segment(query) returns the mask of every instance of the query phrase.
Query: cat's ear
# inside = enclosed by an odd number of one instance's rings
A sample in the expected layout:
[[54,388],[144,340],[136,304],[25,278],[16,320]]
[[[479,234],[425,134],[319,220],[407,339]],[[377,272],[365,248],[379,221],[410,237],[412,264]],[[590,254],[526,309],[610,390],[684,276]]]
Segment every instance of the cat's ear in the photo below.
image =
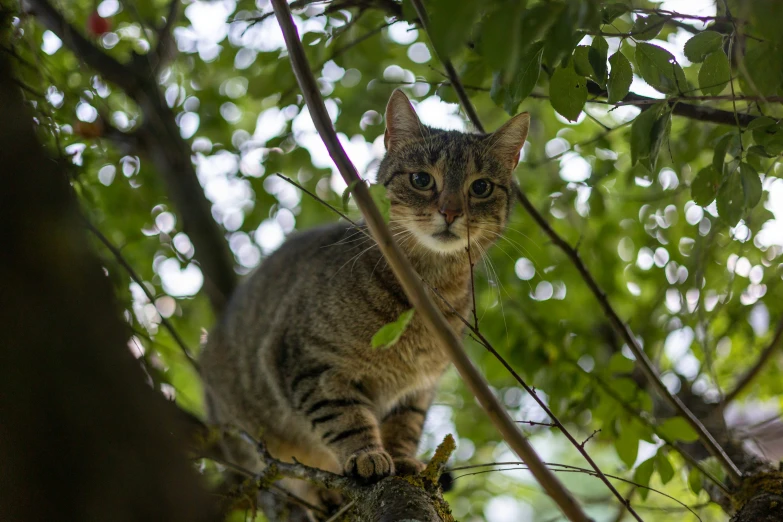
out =
[[492,143],[491,148],[492,152],[507,166],[512,169],[515,168],[519,160],[521,150],[526,140],[528,133],[530,121],[529,113],[525,112],[517,115],[511,119],[489,137]]
[[401,90],[396,89],[392,94],[386,108],[385,119],[386,117],[386,128],[384,138],[384,143],[387,150],[390,150],[399,144],[410,139],[420,138],[424,129],[414,110],[407,96]]

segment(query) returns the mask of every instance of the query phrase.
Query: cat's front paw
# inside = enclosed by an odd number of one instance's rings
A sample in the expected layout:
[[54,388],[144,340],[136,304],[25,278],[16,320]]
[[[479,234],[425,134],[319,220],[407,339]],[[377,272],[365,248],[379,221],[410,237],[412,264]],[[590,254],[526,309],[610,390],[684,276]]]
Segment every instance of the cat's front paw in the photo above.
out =
[[395,475],[415,475],[426,469],[426,464],[412,457],[396,457],[393,459],[395,470]]
[[355,477],[368,482],[375,482],[394,473],[395,469],[391,456],[387,452],[382,449],[373,448],[358,451],[350,456],[345,462],[344,469],[346,475]]

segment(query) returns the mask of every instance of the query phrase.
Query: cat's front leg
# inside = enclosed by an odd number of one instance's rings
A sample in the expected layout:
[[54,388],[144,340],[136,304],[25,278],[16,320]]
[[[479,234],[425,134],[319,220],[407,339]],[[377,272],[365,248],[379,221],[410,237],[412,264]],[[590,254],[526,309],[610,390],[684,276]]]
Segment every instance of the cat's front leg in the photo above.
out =
[[302,405],[301,409],[314,431],[343,464],[344,473],[370,482],[378,480],[394,473],[394,464],[390,455],[385,451],[381,441],[380,426],[369,399],[357,392],[355,388],[332,381],[318,391]]
[[385,415],[381,422],[381,431],[384,448],[392,455],[397,473],[401,475],[416,474],[424,469],[425,464],[416,458],[419,443],[426,414],[432,400],[433,392],[428,390],[419,392],[404,399]]

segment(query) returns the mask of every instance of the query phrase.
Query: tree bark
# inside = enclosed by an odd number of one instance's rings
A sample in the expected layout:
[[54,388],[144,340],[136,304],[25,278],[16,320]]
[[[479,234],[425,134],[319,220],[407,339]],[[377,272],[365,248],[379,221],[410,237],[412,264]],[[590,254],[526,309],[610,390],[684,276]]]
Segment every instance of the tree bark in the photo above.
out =
[[0,520],[29,522],[38,520],[207,522],[218,519],[216,509],[182,450],[185,428],[177,419],[175,407],[147,386],[142,370],[127,348],[128,328],[122,321],[109,279],[89,246],[73,193],[61,165],[46,155],[36,138],[31,120],[4,56],[0,55],[0,159],[4,184],[0,194],[0,218],[4,236],[0,250],[0,332],[4,335],[0,352],[0,428]]

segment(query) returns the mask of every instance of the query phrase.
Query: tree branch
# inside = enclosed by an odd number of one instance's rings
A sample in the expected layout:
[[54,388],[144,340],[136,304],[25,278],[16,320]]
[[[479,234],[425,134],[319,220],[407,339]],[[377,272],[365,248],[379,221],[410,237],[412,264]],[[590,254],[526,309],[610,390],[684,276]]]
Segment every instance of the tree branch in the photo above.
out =
[[741,473],[725,452],[696,416],[674,395],[664,385],[657,370],[640,345],[628,326],[620,318],[575,249],[562,238],[549,224],[533,205],[521,190],[518,185],[514,184],[513,189],[521,204],[548,237],[571,261],[593,294],[612,325],[628,346],[634,355],[638,366],[657,393],[681,416],[689,423],[699,436],[701,441],[711,454],[719,460],[733,482],[737,483],[741,478]]
[[27,0],[26,4],[30,6],[30,11],[42,25],[57,35],[70,50],[84,63],[97,71],[107,80],[119,86],[131,96],[137,91],[140,85],[140,79],[137,71],[121,63],[98,48],[66,21],[62,14],[55,9],[47,0]]
[[380,249],[413,305],[423,319],[431,334],[443,345],[461,376],[512,450],[529,465],[534,476],[545,490],[571,520],[585,522],[589,520],[571,494],[544,464],[492,392],[484,378],[464,352],[460,340],[440,312],[419,280],[410,263],[396,244],[372,199],[367,188],[343,149],[333,128],[314,77],[311,71],[289,9],[285,0],[272,0],[273,7],[284,36],[291,63],[314,123],[332,159],[348,186],[355,184],[354,196]]
[[175,41],[173,33],[173,28],[177,21],[179,13],[180,0],[169,0],[169,6],[165,22],[158,31],[158,41],[154,53],[154,71],[157,72],[161,70],[165,64],[172,59],[176,49]]
[[[632,93],[630,93],[615,105],[630,105],[660,103],[667,103],[671,105],[673,114],[701,121],[729,125],[736,125],[735,112],[697,105],[679,102],[680,98],[675,97],[669,100],[665,99],[657,99]],[[588,82],[587,86],[589,94],[596,96],[607,97],[606,91],[596,84],[592,82]],[[739,124],[744,127],[757,118],[756,116],[745,114],[736,114],[739,120]]]
[[[190,148],[181,136],[172,111],[165,102],[160,91],[155,74],[150,70],[140,70],[146,61],[136,60],[133,65],[121,63],[105,53],[80,34],[47,0],[27,0],[32,12],[42,24],[56,34],[75,55],[107,80],[121,87],[140,107],[144,122],[134,135],[141,150],[145,153],[163,179],[170,197],[183,222],[183,230],[190,238],[194,245],[196,258],[204,275],[206,292],[210,299],[214,311],[219,314],[236,286],[237,278],[233,265],[233,257],[221,229],[212,217],[211,207],[198,180],[191,158]],[[122,141],[117,134],[110,136]]]
[[[637,521],[642,522],[640,516],[636,513],[627,500],[611,483],[585,449],[585,445],[599,430],[594,431],[583,443],[578,442],[541,398],[537,394],[535,390],[531,388],[493,346],[489,342],[477,328],[473,326],[447,301],[434,289],[432,290],[450,307],[452,312],[474,333],[474,338],[488,350],[506,369],[525,390],[545,412],[553,422],[553,425],[557,427],[590,465],[593,469],[596,477],[601,479],[611,492]],[[533,422],[527,421],[531,426]]]
[[[132,280],[137,283],[148,299],[154,305],[155,300],[154,297],[147,288],[143,280],[125,258],[117,247],[111,243],[107,237],[96,227],[91,223],[85,219],[86,226],[112,254],[120,265],[126,270]],[[161,315],[161,323],[167,329],[185,357],[198,374],[201,372],[197,361],[190,351],[182,338],[167,318]]]
[[763,369],[764,367],[778,349],[778,344],[783,336],[783,318],[782,317],[777,326],[769,345],[764,349],[756,362],[738,381],[733,390],[726,395],[720,407],[724,408],[738,397],[752,382]]

